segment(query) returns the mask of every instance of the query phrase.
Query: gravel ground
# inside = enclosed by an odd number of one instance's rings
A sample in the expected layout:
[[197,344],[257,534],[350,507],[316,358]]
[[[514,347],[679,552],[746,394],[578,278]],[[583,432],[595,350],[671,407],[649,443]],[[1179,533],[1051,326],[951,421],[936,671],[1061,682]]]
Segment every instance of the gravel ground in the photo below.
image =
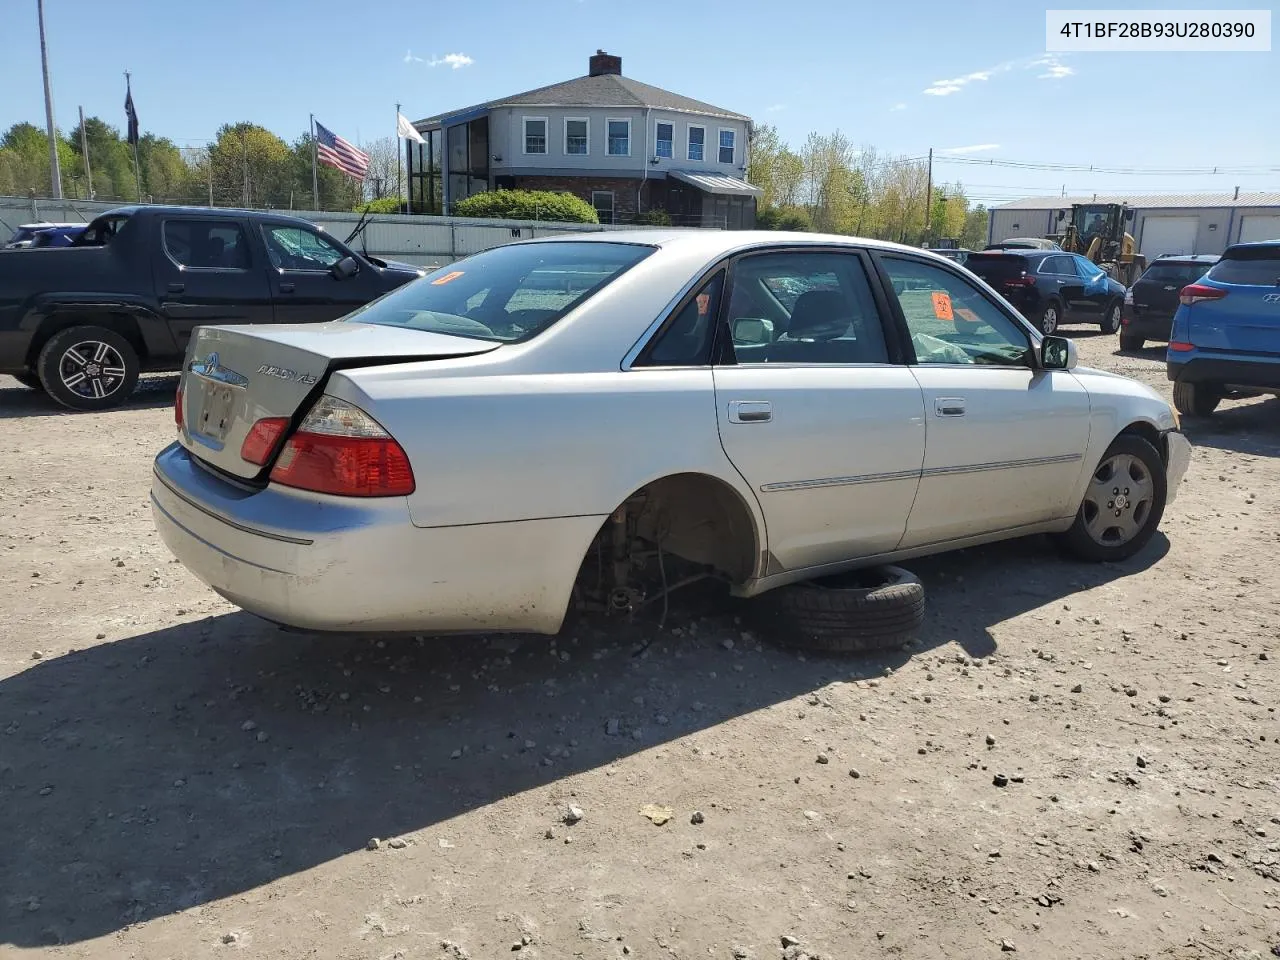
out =
[[[352,640],[284,633],[224,604],[170,559],[152,529],[148,505],[150,457],[172,437],[171,378],[160,378],[125,409],[94,415],[61,414],[34,392],[0,377],[0,950],[96,958],[246,956],[352,958],[676,958],[1075,957],[1264,957],[1280,944],[1280,732],[1277,716],[1280,401],[1229,402],[1211,422],[1187,425],[1197,449],[1186,483],[1152,546],[1129,564],[1096,567],[1066,562],[1040,537],[912,563],[929,591],[929,620],[919,648],[874,660],[807,659],[759,643],[726,600],[688,596],[660,633],[653,624],[607,624],[550,639]],[[1168,393],[1159,351],[1119,357],[1112,339],[1076,331],[1084,362],[1138,377]]]

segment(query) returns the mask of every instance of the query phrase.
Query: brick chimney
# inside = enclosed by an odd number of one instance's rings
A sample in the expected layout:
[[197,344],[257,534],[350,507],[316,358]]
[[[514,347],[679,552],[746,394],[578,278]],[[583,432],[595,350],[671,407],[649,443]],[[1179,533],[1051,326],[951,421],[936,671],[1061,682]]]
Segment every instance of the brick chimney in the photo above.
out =
[[589,58],[589,76],[622,75],[622,61],[621,57],[608,54],[603,49],[598,49],[596,54]]

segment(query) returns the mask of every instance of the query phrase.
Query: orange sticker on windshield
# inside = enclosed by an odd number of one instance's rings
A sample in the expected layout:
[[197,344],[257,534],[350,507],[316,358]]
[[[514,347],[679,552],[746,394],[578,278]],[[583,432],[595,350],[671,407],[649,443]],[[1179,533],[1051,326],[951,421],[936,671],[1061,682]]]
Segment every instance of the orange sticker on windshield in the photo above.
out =
[[954,313],[959,317],[967,321],[975,323],[981,322],[981,319],[977,313],[968,308],[954,308]]
[[932,297],[933,310],[936,318],[943,321],[954,321],[951,300],[948,293],[940,291],[933,291]]
[[464,271],[453,271],[437,279],[431,281],[432,285],[442,285],[450,282],[464,275]]

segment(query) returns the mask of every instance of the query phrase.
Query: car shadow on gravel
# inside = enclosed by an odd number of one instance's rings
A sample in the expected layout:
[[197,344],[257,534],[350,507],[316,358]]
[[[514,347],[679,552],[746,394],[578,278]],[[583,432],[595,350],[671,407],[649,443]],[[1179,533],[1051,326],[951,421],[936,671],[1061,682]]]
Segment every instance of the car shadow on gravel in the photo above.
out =
[[[91,416],[94,414],[70,410],[55,401],[42,391],[30,389],[7,377],[0,377],[0,420],[6,419],[57,416]],[[134,392],[126,402],[113,409],[120,410],[158,408],[172,405],[179,377],[175,374],[146,376],[140,379]]]
[[1251,455],[1280,458],[1280,398],[1268,397],[1237,402],[1227,401],[1212,416],[1205,418],[1184,418],[1183,430],[1195,446],[1214,447],[1222,450]]
[[996,651],[991,627],[1080,591],[1132,575],[1158,561],[1169,545],[1160,536],[1140,557],[1122,565],[1085,566],[1060,559],[1041,537],[912,562],[930,594],[927,624],[918,648],[862,659],[810,658],[760,642],[750,633],[751,607],[711,591],[682,595],[661,632],[655,624],[589,623],[559,638],[357,639],[288,634],[241,612],[185,623],[47,658],[0,682],[0,942],[23,947],[83,942],[138,923],[236,895],[364,848],[370,838],[410,834],[486,805],[840,682],[877,677],[915,657],[983,658]]

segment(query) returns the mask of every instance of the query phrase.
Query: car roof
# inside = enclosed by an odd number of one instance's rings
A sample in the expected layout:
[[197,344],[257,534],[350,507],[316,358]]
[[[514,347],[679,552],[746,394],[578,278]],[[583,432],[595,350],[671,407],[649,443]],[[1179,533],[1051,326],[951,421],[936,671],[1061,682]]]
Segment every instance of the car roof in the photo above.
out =
[[1215,262],[1220,259],[1220,255],[1216,254],[1162,254],[1152,261],[1152,266],[1157,262],[1189,263],[1206,262]]
[[954,266],[954,262],[920,247],[861,237],[801,232],[754,230],[729,231],[688,228],[678,229],[646,228],[630,230],[599,231],[565,234],[528,240],[521,243],[592,242],[626,243],[685,250],[698,250],[712,256],[724,255],[763,246],[847,246],[853,248],[874,249],[898,253],[909,253],[939,260]]
[[85,226],[85,223],[39,222],[32,223],[20,224],[18,230],[40,230],[81,226]]
[[1062,250],[1016,247],[997,247],[975,252],[971,255],[975,257],[992,256],[1009,256],[1042,258],[1054,255],[1063,255],[1072,256],[1067,252]]
[[123,206],[106,211],[98,216],[130,216],[140,213],[183,214],[208,219],[238,218],[248,216],[259,218],[268,217],[274,220],[279,220],[319,227],[305,219],[274,211],[251,210],[231,207],[218,208],[194,206],[147,204]]
[[1232,255],[1233,253],[1257,251],[1264,252],[1276,251],[1280,253],[1280,239],[1275,240],[1257,241],[1233,244],[1227,248],[1223,255],[1224,257]]

